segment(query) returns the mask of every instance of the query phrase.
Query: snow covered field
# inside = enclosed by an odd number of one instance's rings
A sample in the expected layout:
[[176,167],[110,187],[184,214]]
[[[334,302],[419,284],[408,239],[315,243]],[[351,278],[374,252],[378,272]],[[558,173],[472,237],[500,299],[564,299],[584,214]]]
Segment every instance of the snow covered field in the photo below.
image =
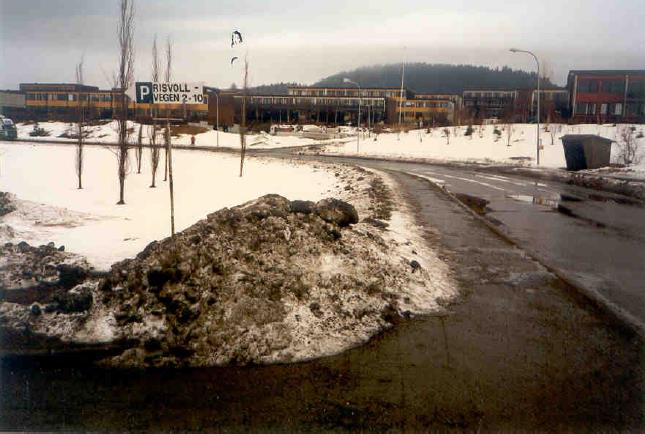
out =
[[[507,133],[503,125],[496,126],[502,135],[495,134],[495,125],[482,126],[481,131],[478,126],[473,126],[474,132],[470,137],[465,136],[466,126],[442,128],[435,127],[430,134],[423,130],[416,130],[399,134],[393,133],[381,134],[376,137],[361,137],[359,155],[408,159],[428,159],[446,161],[473,162],[489,164],[496,163],[533,166],[535,162],[536,146],[536,126],[529,124],[514,124],[509,147],[507,144]],[[541,167],[558,168],[566,166],[561,137],[567,134],[596,134],[614,140],[618,138],[618,127],[611,125],[559,125],[550,125],[550,131],[541,131],[541,138],[543,146],[540,163]],[[322,151],[328,154],[356,155],[356,139],[342,144],[325,146]],[[632,169],[641,172],[645,178],[645,137],[638,138],[643,157],[641,163]],[[645,134],[645,126],[635,124],[637,137],[641,131]],[[616,160],[617,146],[615,143],[612,147],[612,160]],[[444,129],[449,131],[449,138],[446,137]]]
[[[406,133],[385,133],[370,137],[365,134],[361,136],[359,155],[404,159],[422,159],[490,164],[501,164],[535,166],[536,125],[532,124],[513,124],[509,144],[507,129],[502,125],[473,126],[472,136],[465,136],[466,126],[433,128],[429,134],[426,130],[413,130]],[[542,146],[540,167],[562,168],[566,165],[561,139],[565,134],[596,134],[614,140],[619,139],[619,127],[612,124],[600,125],[592,124],[574,125],[552,124],[547,128],[542,126],[541,136]],[[247,136],[247,149],[265,149],[317,145],[325,145],[321,151],[327,154],[356,155],[356,137],[348,137],[341,139],[317,140],[293,136],[273,136],[266,133]],[[61,122],[43,122],[38,125],[51,133],[46,137],[29,137],[34,124],[18,124],[18,137],[46,141],[51,140],[76,141],[58,137],[73,128],[72,124]],[[98,126],[89,127],[88,142],[114,143],[118,140],[114,121]],[[641,163],[624,169],[611,169],[613,173],[636,178],[645,178],[645,137],[635,138],[640,143]],[[238,134],[219,131],[219,147],[239,149],[240,143]],[[200,146],[217,146],[217,131],[209,130],[195,135],[195,145]],[[183,134],[173,138],[173,145],[191,145],[191,135]],[[132,122],[133,133],[129,140],[136,143],[139,124]],[[612,149],[612,162],[618,162],[618,144],[613,144]],[[634,124],[636,137],[645,132],[645,126]],[[143,142],[148,143],[148,127],[143,127]],[[346,133],[350,133],[351,128],[343,127]],[[449,139],[445,133],[446,128],[449,132]],[[496,127],[501,134],[495,134]]]
[[[26,143],[22,144],[13,143],[6,145],[0,144],[0,190],[15,194],[19,200],[19,209],[3,217],[0,226],[0,242],[24,240],[35,245],[53,242],[57,245],[65,245],[66,250],[83,255],[97,268],[106,268],[116,261],[136,255],[150,242],[170,235],[168,183],[163,182],[163,158],[157,174],[157,188],[150,189],[149,150],[145,148],[141,174],[136,174],[134,152],[130,151],[131,168],[126,180],[125,205],[118,206],[118,186],[116,157],[109,148],[85,147],[83,190],[76,190],[75,147]],[[173,155],[176,230],[180,231],[222,207],[230,207],[269,193],[276,193],[291,199],[317,200],[331,195],[336,183],[335,177],[327,171],[310,166],[252,158],[246,158],[244,177],[239,178],[239,157],[205,152],[176,150]]]
[[[295,136],[273,136],[266,133],[247,135],[247,149],[266,149],[297,146],[304,146],[325,143],[325,141],[303,138]],[[59,137],[67,132],[76,134],[75,125],[63,122],[40,122],[38,126],[49,132],[49,136],[41,136],[33,137],[28,134],[33,131],[34,123],[17,123],[18,139],[46,141],[64,141],[75,142],[75,139]],[[218,132],[212,129],[195,135],[195,146],[217,147],[218,142],[220,147],[240,149],[240,139],[238,133]],[[86,140],[90,142],[107,143],[113,144],[118,142],[116,122],[112,121],[101,125],[87,126],[88,135]],[[172,144],[177,145],[191,145],[191,134],[182,134],[177,137],[173,137]],[[139,129],[139,124],[135,122],[129,122],[129,126],[132,130],[129,140],[133,144],[137,142]],[[144,125],[142,132],[143,144],[149,144],[149,127]],[[158,134],[162,134],[159,130]]]

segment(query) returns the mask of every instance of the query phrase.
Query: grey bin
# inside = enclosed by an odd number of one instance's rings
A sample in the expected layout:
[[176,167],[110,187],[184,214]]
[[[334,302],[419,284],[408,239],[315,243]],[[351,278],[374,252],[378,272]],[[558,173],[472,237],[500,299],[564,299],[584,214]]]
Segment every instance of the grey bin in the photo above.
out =
[[562,139],[566,160],[567,170],[574,171],[589,169],[594,169],[609,166],[612,140],[596,135],[566,135],[561,138]]

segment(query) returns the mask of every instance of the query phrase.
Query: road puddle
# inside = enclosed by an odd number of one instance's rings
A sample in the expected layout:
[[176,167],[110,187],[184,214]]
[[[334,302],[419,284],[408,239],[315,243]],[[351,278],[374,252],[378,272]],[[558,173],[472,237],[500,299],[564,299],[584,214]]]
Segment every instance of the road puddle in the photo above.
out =
[[514,199],[514,200],[530,204],[543,206],[548,207],[554,209],[558,208],[559,204],[562,199],[554,199],[541,196],[525,195],[507,195],[507,197]]
[[507,195],[507,197],[522,202],[534,205],[544,206],[563,215],[579,220],[600,228],[604,228],[607,226],[604,223],[585,217],[579,215],[569,206],[562,203],[563,202],[583,202],[584,199],[574,196],[566,194],[560,194],[558,199],[549,198],[541,196],[523,195]]

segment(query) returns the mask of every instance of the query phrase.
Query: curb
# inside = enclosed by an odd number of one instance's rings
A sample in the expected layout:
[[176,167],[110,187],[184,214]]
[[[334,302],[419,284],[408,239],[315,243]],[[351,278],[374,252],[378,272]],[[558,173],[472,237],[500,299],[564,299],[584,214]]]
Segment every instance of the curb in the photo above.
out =
[[425,176],[410,172],[400,172],[423,180],[429,183],[434,189],[439,191],[498,236],[511,245],[521,250],[531,259],[538,263],[567,285],[566,286],[577,295],[581,296],[595,308],[607,316],[620,326],[639,336],[641,338],[645,338],[645,325],[639,320],[631,314],[625,311],[596,291],[585,287],[572,280],[561,270],[547,264],[539,257],[529,252],[523,248],[512,238],[487,219],[478,214],[462,202],[452,193],[442,186]]

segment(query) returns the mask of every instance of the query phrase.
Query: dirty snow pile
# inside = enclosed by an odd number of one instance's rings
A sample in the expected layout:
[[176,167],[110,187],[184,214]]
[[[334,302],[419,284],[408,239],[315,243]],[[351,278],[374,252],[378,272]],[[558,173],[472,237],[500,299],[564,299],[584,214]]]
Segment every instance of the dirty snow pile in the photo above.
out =
[[[2,186],[12,194],[0,194],[0,351],[7,353],[80,351],[89,348],[104,355],[104,363],[116,366],[195,366],[296,361],[333,354],[362,343],[401,317],[438,311],[456,292],[447,267],[425,244],[407,206],[388,176],[359,168],[318,163],[308,164],[249,158],[244,178],[237,177],[238,158],[193,151],[176,152],[175,177],[177,235],[168,239],[167,188],[149,189],[150,175],[144,159],[142,174],[130,173],[126,181],[126,206],[116,206],[117,192],[114,157],[109,149],[87,148],[84,190],[76,190],[73,147],[11,144],[2,146]],[[238,207],[234,205],[269,192],[282,194],[261,197]]]
[[[493,125],[473,126],[471,133],[467,136],[468,126],[438,127],[401,133],[387,133],[368,136],[362,134],[358,155],[404,159],[424,159],[436,161],[451,161],[490,164],[535,165],[536,145],[536,124],[519,124],[503,125]],[[603,125],[589,124],[573,125],[551,124],[541,126],[541,140],[543,148],[540,158],[540,167],[561,168],[566,166],[561,137],[568,134],[590,134],[599,135],[615,141],[620,139],[620,129],[633,127],[635,139],[640,145],[642,155],[641,164],[631,169],[645,173],[645,128],[641,125]],[[328,154],[357,155],[355,141],[334,145],[327,145],[320,151]],[[617,163],[618,145],[612,144],[612,160]]]
[[[434,257],[429,262],[416,251],[412,241],[396,242],[386,229],[394,202],[388,187],[365,170],[356,177],[358,187],[371,186],[369,191],[346,190],[351,194],[367,193],[369,198],[360,207],[373,210],[360,222],[356,208],[336,198],[317,201],[292,201],[277,195],[269,195],[236,207],[215,212],[177,235],[151,244],[136,257],[115,264],[107,276],[100,279],[84,271],[70,273],[69,268],[54,265],[49,269],[59,271],[59,280],[47,287],[56,288],[56,295],[46,300],[27,299],[20,303],[0,303],[0,331],[13,339],[1,341],[5,352],[20,351],[12,343],[61,347],[61,341],[76,346],[83,345],[120,347],[120,354],[105,358],[102,363],[112,366],[203,366],[297,361],[332,354],[362,343],[403,316],[436,310],[455,293],[444,264]],[[91,276],[71,288],[61,283],[62,269],[66,276]],[[4,253],[10,255],[31,249],[24,244],[4,246]]]

